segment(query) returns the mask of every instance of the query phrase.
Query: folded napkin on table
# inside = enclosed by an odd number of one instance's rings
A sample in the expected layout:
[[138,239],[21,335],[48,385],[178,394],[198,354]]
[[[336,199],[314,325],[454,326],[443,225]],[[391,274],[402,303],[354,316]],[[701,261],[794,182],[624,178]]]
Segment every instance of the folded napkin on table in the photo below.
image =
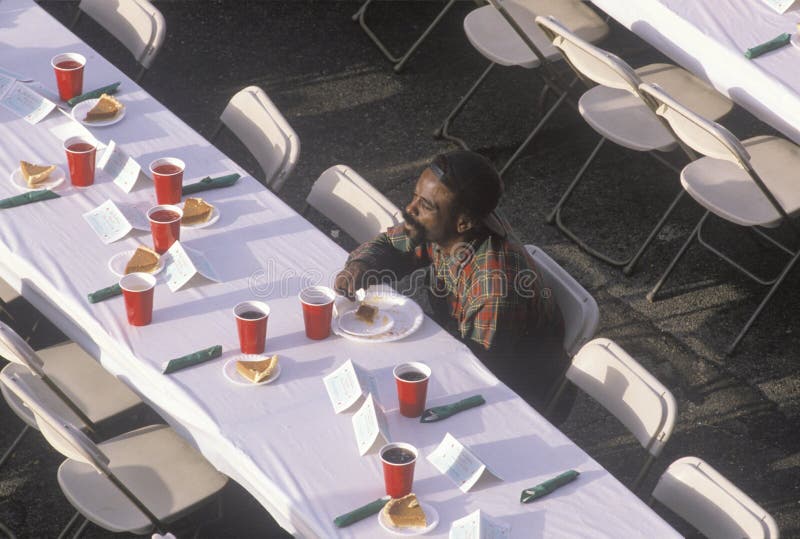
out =
[[449,417],[461,411],[484,404],[486,400],[480,395],[475,395],[454,403],[430,408],[424,411],[420,418],[420,422],[424,423],[438,421]]
[[216,345],[211,347],[170,360],[163,365],[163,374],[169,374],[177,371],[181,369],[195,365],[220,357],[222,353],[222,345]]
[[334,519],[334,524],[340,528],[348,526],[372,515],[379,512],[386,504],[390,500],[389,496],[385,496],[345,514],[339,516]]
[[117,82],[82,94],[72,98],[67,101],[68,106],[74,106],[79,103],[86,100],[99,98],[103,94],[115,94],[118,90],[120,82]]
[[32,191],[19,195],[0,200],[0,209],[5,209],[49,199],[59,198],[61,196],[51,190],[39,190],[35,191]]
[[766,42],[751,48],[747,50],[744,54],[746,58],[751,59],[786,45],[790,42],[791,36],[789,33],[784,33]]
[[184,185],[182,189],[182,194],[185,195],[192,194],[206,190],[231,186],[237,182],[240,177],[241,176],[235,173],[229,175],[213,178],[207,177],[193,184]]
[[528,503],[542,497],[567,484],[575,480],[581,474],[574,470],[569,470],[553,478],[533,487],[525,489],[521,492],[520,503]]
[[90,303],[97,303],[118,295],[122,295],[122,290],[119,284],[115,284],[108,287],[92,292],[87,295],[87,298]]

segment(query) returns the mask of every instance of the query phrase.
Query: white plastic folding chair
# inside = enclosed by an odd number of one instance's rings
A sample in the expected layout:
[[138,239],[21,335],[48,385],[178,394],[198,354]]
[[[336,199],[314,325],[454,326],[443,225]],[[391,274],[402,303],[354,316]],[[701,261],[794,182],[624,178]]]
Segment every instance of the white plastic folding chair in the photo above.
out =
[[[60,415],[81,428],[96,435],[99,429],[117,427],[126,421],[136,419],[136,412],[143,410],[145,405],[130,389],[106,371],[92,358],[76,344],[72,342],[56,345],[36,352],[10,327],[0,321],[0,354],[11,362],[1,371],[8,376],[21,373],[32,373],[40,378],[51,390],[53,398],[49,405]],[[33,414],[1,383],[0,390],[10,408],[25,424],[21,432],[0,459],[0,466],[7,460],[30,429],[36,427]]]
[[649,64],[635,70],[620,58],[595,46],[582,38],[553,17],[538,16],[536,22],[552,43],[563,55],[577,76],[584,81],[588,89],[579,99],[579,112],[589,125],[602,136],[555,207],[547,217],[547,222],[556,224],[559,229],[588,253],[612,265],[624,267],[624,273],[629,274],[684,195],[684,190],[680,189],[661,217],[638,248],[625,258],[618,258],[597,250],[581,238],[563,222],[561,213],[565,204],[605,143],[609,140],[627,149],[647,153],[678,174],[679,169],[660,155],[678,149],[677,139],[639,95],[638,85],[643,81],[656,82],[688,104],[691,108],[708,117],[717,119],[732,111],[733,105],[731,101],[714,90],[711,86],[680,67],[661,63]]
[[381,52],[393,65],[394,72],[400,73],[411,56],[419,47],[422,43],[435,28],[446,14],[455,4],[457,0],[447,0],[445,4],[440,11],[428,26],[418,37],[412,45],[403,53],[399,56],[394,55],[369,27],[366,23],[366,11],[373,0],[366,0],[351,18],[358,22],[360,26]]
[[[758,316],[800,258],[800,227],[791,219],[800,215],[800,190],[797,186],[797,172],[800,168],[800,146],[779,137],[771,136],[758,136],[741,141],[722,126],[699,115],[657,86],[643,83],[639,89],[645,97],[651,100],[656,113],[666,120],[689,154],[694,151],[704,156],[685,166],[680,175],[683,188],[707,211],[647,297],[652,301],[694,239],[709,250],[758,283],[771,288],[726,352],[731,354]],[[766,278],[756,274],[704,239],[702,235],[703,226],[712,213],[731,223],[746,227],[757,234],[787,256],[788,262],[773,278]],[[761,228],[774,228],[783,224],[793,237],[793,247],[785,245],[764,232]]]
[[661,452],[671,435],[677,418],[677,404],[670,391],[617,344],[607,338],[597,338],[584,345],[573,358],[565,375],[565,379],[548,407],[548,413],[556,403],[567,384],[571,382],[599,403],[622,423],[649,453],[631,487],[634,491],[638,488],[654,460]]
[[257,86],[249,86],[239,91],[231,98],[220,116],[220,123],[209,139],[214,140],[225,126],[243,143],[258,162],[263,172],[263,183],[274,192],[278,193],[293,170],[299,158],[300,148],[300,141],[298,136],[265,92]]
[[[605,21],[582,0],[490,0],[490,4],[471,11],[464,19],[464,30],[472,46],[491,62],[446,118],[442,124],[434,133],[434,137],[447,139],[468,150],[467,142],[449,133],[449,127],[495,66],[517,66],[528,69],[535,69],[544,85],[539,101],[541,115],[537,124],[500,170],[502,176],[527,147],[565,100],[570,98],[568,91],[572,84],[561,82],[561,76],[552,65],[562,58],[559,53],[534,23],[536,15],[555,15],[569,27],[588,41],[599,41],[608,35],[609,29]],[[544,106],[547,96],[551,91],[556,97],[555,102],[544,112]]]
[[652,493],[652,499],[657,500],[690,524],[709,539],[745,538],[752,539],[779,539],[779,530],[773,517],[737,487],[711,466],[700,458],[689,456],[674,461],[661,476]]
[[163,15],[149,0],[81,0],[74,20],[71,27],[75,26],[83,11],[118,39],[133,55],[141,67],[135,78],[138,82],[150,67],[164,41],[166,34],[166,24]]
[[45,396],[50,388],[32,373],[3,374],[0,379],[32,413],[41,432],[53,447],[68,458],[58,468],[58,482],[64,495],[77,511],[60,536],[65,536],[82,515],[85,519],[72,537],[78,537],[90,521],[110,532],[128,532],[136,534],[164,533],[167,525],[203,506],[219,493],[227,481],[227,477],[216,471],[197,450],[167,425],[153,425],[137,429],[97,444],[78,428],[58,415],[50,406],[52,400]]
[[564,334],[564,348],[569,357],[573,357],[595,334],[599,321],[599,309],[596,301],[588,291],[571,275],[540,248],[534,245],[525,245],[526,249],[533,259],[535,266],[540,271],[541,289],[549,289],[555,298],[563,316],[565,329]]
[[306,199],[306,205],[313,208],[334,223],[358,243],[362,243],[372,239],[380,233],[402,221],[401,211],[394,204],[351,168],[344,165],[335,165],[324,171],[314,183]]

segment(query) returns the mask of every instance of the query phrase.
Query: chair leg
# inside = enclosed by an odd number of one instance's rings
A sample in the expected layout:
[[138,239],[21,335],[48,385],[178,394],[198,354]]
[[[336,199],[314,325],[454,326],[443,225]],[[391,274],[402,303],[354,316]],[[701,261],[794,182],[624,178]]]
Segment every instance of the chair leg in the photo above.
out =
[[5,463],[22,440],[30,429],[30,426],[26,424],[11,445],[6,451],[0,459],[0,467]]
[[80,8],[76,8],[76,13],[74,17],[69,26],[69,29],[74,29],[74,28],[81,17],[82,11]]
[[1,522],[0,523],[0,536],[4,536],[7,539],[16,539],[16,535],[6,526]]
[[545,220],[547,224],[553,224],[562,207],[570,197],[573,191],[586,171],[594,160],[607,139],[602,136],[598,143],[592,151],[554,208],[547,216]]
[[147,71],[147,67],[141,66],[139,70],[134,79],[135,82],[140,83],[141,83],[143,77]]
[[736,347],[769,301],[782,283],[787,275],[789,273],[800,258],[800,251],[798,251],[786,266],[759,305],[756,310],[751,316],[743,328],[737,336],[734,341],[728,349],[726,354],[728,355],[732,354]]
[[569,381],[566,377],[563,377],[560,383],[554,393],[552,397],[546,406],[544,414],[544,418],[549,418],[555,408],[555,406],[565,390]]
[[58,539],[65,539],[67,536],[70,530],[78,520],[81,516],[81,512],[76,512],[69,521],[58,536]]
[[388,60],[394,64],[393,69],[397,74],[404,68],[405,64],[411,56],[434,29],[445,15],[455,4],[457,0],[449,0],[445,6],[406,52],[400,57],[394,56],[372,30],[366,24],[365,17],[368,6],[372,3],[372,0],[367,0],[357,11],[352,17],[353,20],[358,22],[367,35],[375,44]]
[[635,493],[638,489],[650,468],[655,459],[655,458],[652,454],[648,454],[648,458],[642,467],[638,475],[634,481],[631,487],[631,491]]
[[556,101],[540,120],[532,131],[505,164],[499,172],[500,176],[503,176],[508,169],[516,160],[519,156],[527,147],[533,139],[542,129],[550,118],[558,109],[568,96],[568,92],[565,92],[560,95]]
[[626,275],[631,275],[635,266],[636,265],[646,249],[657,235],[678,204],[682,199],[686,192],[681,186],[678,193],[666,211],[637,251],[631,259],[629,263],[623,268],[623,273]]
[[433,136],[438,139],[442,138],[456,143],[466,150],[469,149],[466,143],[460,138],[449,134],[449,128],[452,122],[461,111],[467,102],[481,85],[492,70],[496,64],[492,61],[482,74],[478,78],[472,86],[445,119],[440,127],[435,130]]
[[680,259],[685,253],[691,243],[698,234],[703,224],[709,216],[710,212],[706,212],[700,220],[679,251],[673,259],[652,290],[648,293],[646,297],[650,302],[654,302],[656,295],[667,279]]
[[87,519],[85,517],[83,521],[76,531],[72,536],[72,539],[79,539],[82,534],[85,530],[89,524],[91,522]]

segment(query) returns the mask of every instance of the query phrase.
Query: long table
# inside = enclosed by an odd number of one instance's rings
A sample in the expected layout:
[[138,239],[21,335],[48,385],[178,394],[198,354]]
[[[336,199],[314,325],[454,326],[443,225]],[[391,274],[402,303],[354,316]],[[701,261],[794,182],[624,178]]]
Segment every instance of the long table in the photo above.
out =
[[[56,91],[49,61],[57,52],[74,51],[87,57],[85,89],[122,80],[119,98],[126,106],[126,117],[116,125],[91,130],[102,143],[113,140],[143,166],[158,156],[175,156],[187,162],[186,184],[205,176],[236,172],[245,176],[233,187],[204,192],[203,196],[220,209],[220,220],[209,228],[182,231],[182,242],[209,258],[220,278],[220,283],[201,280],[172,294],[159,276],[152,325],[138,328],[127,324],[122,297],[90,305],[85,294],[116,282],[106,264],[114,254],[150,242],[149,232],[137,232],[107,246],[93,233],[81,215],[106,201],[146,203],[155,197],[149,180],[127,195],[99,171],[94,187],[80,190],[67,186],[60,188],[61,198],[0,211],[0,274],[65,332],[150,404],[220,470],[242,485],[290,532],[306,537],[377,537],[386,535],[374,517],[343,529],[335,529],[332,518],[383,495],[382,471],[376,453],[359,456],[349,413],[335,415],[321,379],[350,358],[375,378],[377,401],[385,408],[391,439],[413,443],[423,455],[416,466],[415,493],[438,509],[441,521],[430,536],[447,537],[451,522],[477,509],[512,525],[512,537],[669,537],[677,534],[657,515],[597,463],[496,378],[465,347],[427,318],[416,333],[397,342],[367,345],[336,337],[314,342],[305,337],[297,293],[307,282],[329,282],[344,262],[346,253],[108,62],[30,0],[0,1],[0,67],[15,70]],[[238,341],[231,309],[237,302],[257,298],[270,304],[267,352],[280,354],[282,376],[272,384],[254,387],[234,386],[223,377],[222,363],[238,355]],[[79,126],[57,110],[35,126],[0,107],[0,176],[7,178],[20,159],[66,166],[61,140]],[[428,426],[398,415],[391,367],[410,358],[428,363],[433,371],[428,403],[445,403],[480,392],[488,404]],[[503,478],[464,494],[425,459],[449,431]],[[519,492],[568,469],[581,471],[579,480],[537,503],[520,505]],[[223,345],[222,358],[168,375],[160,373],[163,361],[216,344]],[[10,181],[0,182],[0,198],[18,193]]]
[[638,0],[634,2],[626,0],[591,0],[595,5],[677,63],[709,82],[756,117],[780,131],[795,142],[800,143],[800,71],[796,68],[800,60],[800,47],[791,44],[750,60],[744,57],[744,51],[784,33],[796,34],[800,15],[800,6],[793,7],[783,14],[774,11],[762,0]]

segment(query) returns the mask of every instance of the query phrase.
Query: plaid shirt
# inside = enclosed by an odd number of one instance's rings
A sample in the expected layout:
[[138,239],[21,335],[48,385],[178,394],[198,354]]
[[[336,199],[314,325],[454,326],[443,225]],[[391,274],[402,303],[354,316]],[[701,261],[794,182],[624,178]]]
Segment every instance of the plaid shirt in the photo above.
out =
[[454,254],[446,254],[437,244],[425,243],[414,246],[401,224],[356,248],[348,258],[348,262],[357,260],[380,272],[390,271],[400,278],[417,270],[430,271],[430,292],[432,303],[441,323],[451,330],[456,330],[463,340],[468,340],[478,344],[486,351],[499,352],[512,351],[525,335],[558,334],[563,330],[560,312],[555,302],[547,299],[551,294],[541,294],[533,260],[518,240],[511,233],[504,238],[494,234],[489,234],[454,249]]

